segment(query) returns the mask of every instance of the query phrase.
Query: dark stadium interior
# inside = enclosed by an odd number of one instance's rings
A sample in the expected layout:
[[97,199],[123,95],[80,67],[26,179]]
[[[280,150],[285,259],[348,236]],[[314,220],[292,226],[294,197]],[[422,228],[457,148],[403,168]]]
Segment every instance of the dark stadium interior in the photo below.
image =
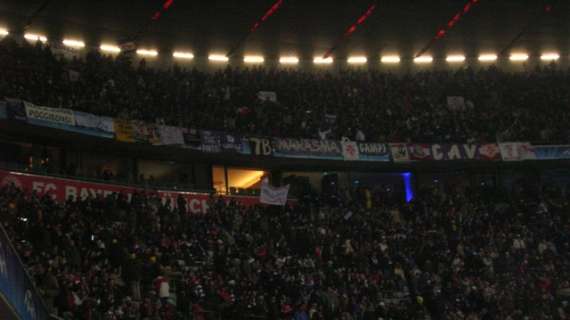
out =
[[570,320],[570,1],[560,0],[306,0],[197,1],[165,0],[1,0],[0,11],[0,320],[223,320]]

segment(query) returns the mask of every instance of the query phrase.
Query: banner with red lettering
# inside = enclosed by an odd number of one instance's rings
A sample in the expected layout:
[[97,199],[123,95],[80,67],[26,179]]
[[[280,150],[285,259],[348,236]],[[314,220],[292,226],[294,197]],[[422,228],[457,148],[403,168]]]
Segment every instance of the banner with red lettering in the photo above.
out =
[[[55,201],[62,202],[70,198],[76,199],[78,197],[82,199],[89,197],[94,197],[101,196],[105,197],[114,193],[121,193],[126,195],[129,199],[134,192],[158,193],[163,202],[170,200],[171,205],[176,206],[178,196],[183,196],[187,203],[187,210],[191,213],[206,213],[208,209],[208,202],[211,196],[207,193],[185,192],[143,189],[127,186],[88,182],[70,179],[57,178],[17,172],[0,170],[0,187],[7,185],[12,184],[28,192],[36,191],[39,196],[50,195]],[[235,200],[243,205],[248,206],[259,204],[259,200],[257,197],[237,196],[224,196],[223,198],[227,200]]]

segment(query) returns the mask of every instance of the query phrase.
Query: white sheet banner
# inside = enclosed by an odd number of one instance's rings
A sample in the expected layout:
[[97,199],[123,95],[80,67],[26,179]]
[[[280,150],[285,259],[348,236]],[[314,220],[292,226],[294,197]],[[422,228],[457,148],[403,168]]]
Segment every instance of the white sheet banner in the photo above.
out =
[[264,101],[278,102],[277,101],[277,95],[275,92],[271,91],[259,91],[257,94],[258,99]]
[[74,114],[75,118],[76,126],[93,129],[104,132],[113,133],[114,129],[113,118],[109,117],[102,116],[98,116],[93,114],[83,112],[75,111]]
[[270,185],[266,178],[264,179],[261,186],[260,203],[272,205],[284,206],[287,202],[287,200],[289,189],[289,185],[281,187],[274,187]]
[[358,146],[356,142],[348,141],[343,141],[342,143],[341,141],[342,147],[342,151],[344,159],[345,160],[350,161],[354,161],[359,160],[359,151]]
[[536,155],[533,148],[530,143],[526,142],[506,142],[504,143],[499,143],[500,152],[503,161],[517,161],[532,160],[536,160]]
[[160,139],[158,145],[184,145],[184,140],[182,128],[170,126],[164,126],[160,125],[158,129]]
[[54,108],[39,106],[37,106],[31,103],[24,102],[26,113],[28,120],[34,120],[43,121],[66,125],[72,126],[75,125],[75,120],[74,115],[72,110],[68,109]]

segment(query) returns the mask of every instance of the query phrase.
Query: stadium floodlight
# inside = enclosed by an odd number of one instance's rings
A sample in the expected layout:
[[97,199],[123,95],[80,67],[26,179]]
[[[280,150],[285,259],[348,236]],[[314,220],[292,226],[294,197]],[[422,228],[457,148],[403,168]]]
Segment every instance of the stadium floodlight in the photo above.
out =
[[26,33],[24,36],[24,38],[30,41],[35,41],[35,42],[39,41],[43,43],[47,42],[47,37],[43,35],[30,33]]
[[381,57],[381,63],[388,64],[397,64],[401,61],[400,56],[396,55],[386,55]]
[[333,58],[331,57],[326,58],[320,57],[315,57],[313,60],[314,64],[325,65],[332,64],[333,62]]
[[143,56],[154,57],[155,57],[159,54],[158,53],[156,50],[150,49],[139,49],[136,51],[137,55]]
[[4,28],[0,28],[0,36],[5,36],[9,35],[9,31],[8,30]]
[[559,59],[560,57],[561,56],[557,53],[553,52],[549,53],[545,53],[541,55],[540,59],[543,61],[555,61]]
[[229,60],[230,59],[226,56],[221,54],[212,54],[208,56],[208,60],[214,62],[228,62]]
[[364,64],[367,62],[367,58],[364,56],[352,56],[348,58],[347,61],[350,64]]
[[449,63],[457,63],[464,62],[466,58],[465,57],[464,55],[449,55],[446,57],[446,61]]
[[254,64],[260,64],[264,62],[264,58],[263,56],[251,55],[245,55],[243,61],[245,62],[243,63]]
[[178,59],[191,60],[194,58],[194,54],[190,52],[188,52],[176,51],[172,54],[174,58]]
[[428,55],[424,55],[426,56],[422,56],[414,58],[414,63],[419,64],[428,64],[432,62],[433,61],[433,57]]
[[490,53],[485,53],[487,54],[483,54],[479,55],[478,60],[481,62],[492,62],[497,60],[498,58],[496,54]]
[[65,46],[76,49],[80,49],[85,47],[85,43],[83,41],[72,39],[64,39],[62,42],[64,46]]
[[104,52],[113,53],[119,53],[121,52],[121,48],[117,46],[109,44],[101,44],[100,46],[100,50]]
[[279,62],[281,63],[279,64],[295,65],[299,63],[299,58],[295,56],[281,56]]
[[528,54],[524,53],[514,53],[510,55],[509,59],[514,62],[522,62],[528,60],[529,57]]

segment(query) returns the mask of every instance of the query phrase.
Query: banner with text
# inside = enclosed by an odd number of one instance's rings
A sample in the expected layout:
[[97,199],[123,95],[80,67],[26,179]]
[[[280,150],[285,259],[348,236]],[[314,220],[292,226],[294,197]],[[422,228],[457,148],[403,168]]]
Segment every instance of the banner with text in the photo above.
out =
[[[79,181],[79,180],[57,178],[24,173],[0,170],[0,187],[11,184],[29,192],[36,191],[40,196],[47,195],[51,196],[55,201],[62,202],[70,198],[76,199],[78,197],[82,199],[100,196],[105,197],[114,193],[121,193],[126,195],[130,199],[133,193],[137,192],[142,193],[157,194],[161,198],[163,202],[170,201],[171,205],[175,206],[178,196],[183,196],[187,203],[187,210],[191,213],[207,213],[209,201],[211,197],[208,193],[184,192],[135,188],[137,187]],[[244,205],[249,206],[254,205],[259,203],[259,197],[250,196],[223,196],[222,199],[236,201]]]
[[501,156],[503,161],[517,161],[532,160],[536,160],[536,155],[533,147],[530,143],[526,142],[507,142],[498,144],[500,149]]
[[387,144],[379,143],[371,143],[357,142],[358,150],[359,155],[357,160],[364,161],[368,161],[389,162],[390,160],[390,151]]
[[199,133],[200,143],[199,150],[210,153],[235,153],[247,155],[251,155],[251,149],[248,140],[238,135],[225,133],[220,131],[200,130]]
[[[5,301],[10,304],[12,308],[18,315],[20,320],[49,320],[49,315],[48,311],[41,299],[25,269],[12,246],[4,230],[0,229],[0,291]],[[2,319],[10,317],[7,315],[3,314]]]
[[33,104],[28,102],[24,102],[25,109],[27,121],[29,123],[35,125],[43,126],[66,130],[71,127],[75,126],[75,119],[73,111],[69,109],[55,108],[46,107],[42,106],[37,106]]
[[536,145],[532,147],[534,152],[537,160],[570,160],[570,145]]
[[276,138],[272,142],[274,156],[279,157],[290,158],[313,159],[344,160],[343,149],[340,141],[308,139],[298,139]]
[[405,144],[406,151],[401,150],[402,146],[399,146],[398,150],[391,152],[395,161],[442,161],[465,160],[494,161],[501,160],[500,150],[497,144]]

